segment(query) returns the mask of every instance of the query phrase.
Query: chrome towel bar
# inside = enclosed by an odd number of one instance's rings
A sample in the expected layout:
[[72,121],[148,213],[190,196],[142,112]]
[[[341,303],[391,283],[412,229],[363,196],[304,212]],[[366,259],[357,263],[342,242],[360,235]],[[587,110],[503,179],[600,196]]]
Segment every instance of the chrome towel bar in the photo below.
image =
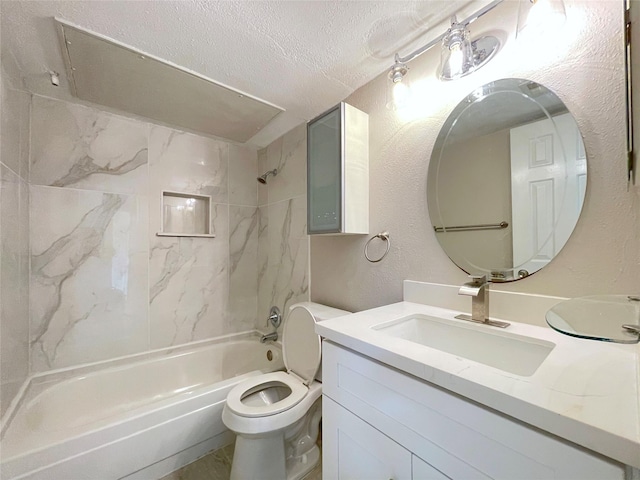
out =
[[486,224],[468,225],[445,227],[440,227],[434,226],[435,232],[464,231],[483,230],[499,229],[503,229],[508,227],[510,223],[503,221],[495,224]]

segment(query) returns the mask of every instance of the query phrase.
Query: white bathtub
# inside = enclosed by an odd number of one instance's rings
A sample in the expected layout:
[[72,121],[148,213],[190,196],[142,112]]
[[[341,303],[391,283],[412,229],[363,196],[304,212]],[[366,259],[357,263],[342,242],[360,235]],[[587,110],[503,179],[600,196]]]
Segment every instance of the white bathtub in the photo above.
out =
[[0,443],[0,475],[1,479],[93,480],[126,478],[130,480],[158,478],[192,461],[209,451],[232,442],[233,436],[221,422],[221,414],[228,391],[236,384],[249,376],[283,368],[280,346],[260,343],[256,334],[243,334],[190,347],[163,351],[57,373],[32,377],[16,407],[9,412]]

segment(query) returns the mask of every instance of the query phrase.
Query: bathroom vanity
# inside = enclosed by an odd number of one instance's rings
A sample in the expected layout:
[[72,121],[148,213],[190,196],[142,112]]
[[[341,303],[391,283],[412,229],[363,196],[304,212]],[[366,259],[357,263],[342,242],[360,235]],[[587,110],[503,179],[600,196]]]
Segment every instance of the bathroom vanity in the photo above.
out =
[[539,478],[622,479],[631,475],[629,466],[640,468],[640,421],[638,399],[638,345],[617,345],[567,337],[542,326],[544,310],[560,298],[493,292],[493,305],[500,318],[513,322],[507,330],[455,320],[455,315],[469,307],[456,297],[457,287],[405,281],[405,301],[317,324],[317,330],[325,339],[323,350],[323,471],[326,478],[353,478],[436,479]]

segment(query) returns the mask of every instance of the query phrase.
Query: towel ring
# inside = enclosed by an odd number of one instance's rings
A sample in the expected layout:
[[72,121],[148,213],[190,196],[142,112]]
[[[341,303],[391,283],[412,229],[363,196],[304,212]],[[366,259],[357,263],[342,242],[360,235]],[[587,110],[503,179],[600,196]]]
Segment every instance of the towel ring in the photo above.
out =
[[[389,240],[390,235],[388,231],[384,231],[375,235],[369,239],[366,243],[364,247],[364,254],[366,259],[370,262],[375,263],[379,262],[386,257],[389,252],[390,248],[390,238]],[[386,242],[386,250],[382,256],[378,259],[374,259],[370,258],[368,252],[368,248],[370,244],[375,238],[379,238]]]

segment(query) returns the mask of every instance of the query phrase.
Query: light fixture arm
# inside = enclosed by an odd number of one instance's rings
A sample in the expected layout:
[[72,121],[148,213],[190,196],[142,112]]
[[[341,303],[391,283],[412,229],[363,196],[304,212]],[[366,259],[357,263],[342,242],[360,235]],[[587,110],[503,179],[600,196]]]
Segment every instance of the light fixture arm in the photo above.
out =
[[[395,54],[395,62],[397,63],[406,64],[419,56],[435,45],[441,42],[447,34],[448,30],[425,45],[417,49],[404,57],[400,57],[398,53]],[[459,25],[466,26],[479,18],[491,10],[504,1],[505,0],[495,0],[463,20],[459,22],[455,22]]]

